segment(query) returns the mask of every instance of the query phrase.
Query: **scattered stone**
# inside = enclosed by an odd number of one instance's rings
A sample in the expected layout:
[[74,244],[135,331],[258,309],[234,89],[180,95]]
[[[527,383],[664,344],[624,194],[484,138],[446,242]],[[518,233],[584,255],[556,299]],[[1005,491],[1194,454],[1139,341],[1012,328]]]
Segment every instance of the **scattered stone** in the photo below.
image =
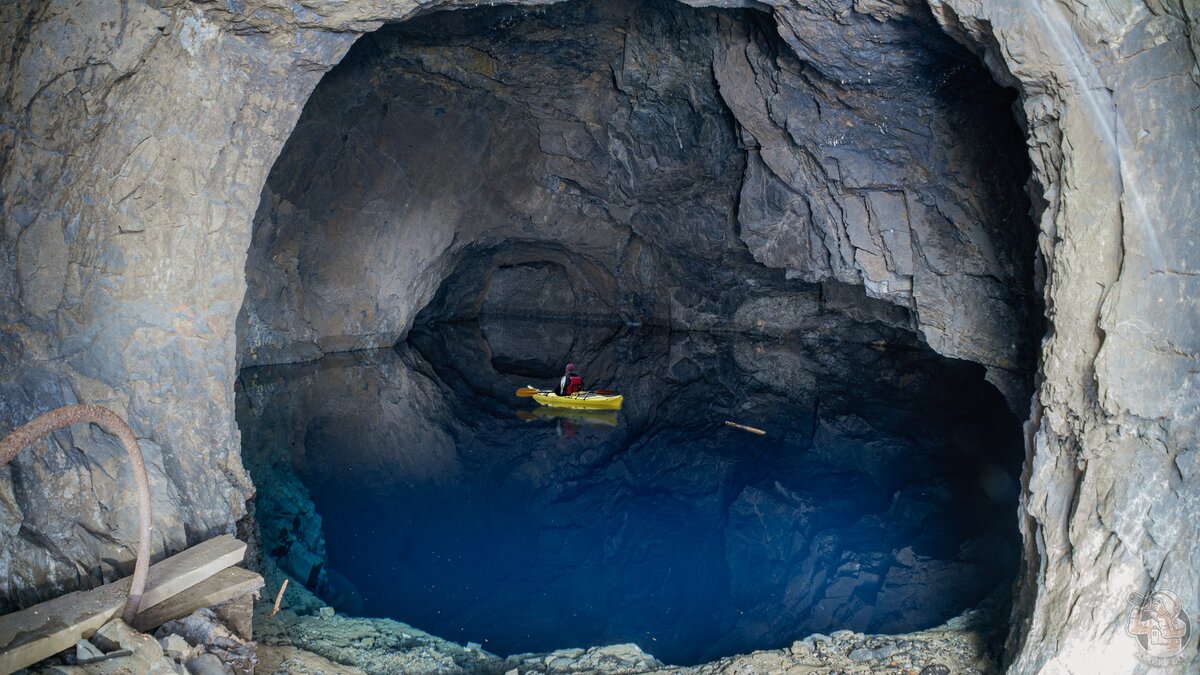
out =
[[147,675],[189,675],[187,670],[184,665],[164,656],[153,665]]
[[202,654],[186,663],[187,672],[193,675],[233,675],[234,671],[223,663],[220,658],[213,654]]
[[259,645],[257,652],[259,661],[255,670],[256,675],[365,675],[365,671],[349,666],[339,664],[309,651],[289,646]]
[[96,631],[89,639],[91,643],[97,647],[102,652],[109,652],[117,650],[121,647],[117,640],[123,633],[114,622],[109,622]]
[[236,636],[245,641],[253,640],[253,606],[255,599],[255,594],[247,594],[213,607],[212,609],[220,621],[232,631]]
[[[257,638],[260,650],[265,649],[273,653],[273,658],[280,658],[278,647],[298,648],[337,663],[348,664],[367,672],[407,673],[456,672],[478,672],[488,664],[494,664],[491,671],[498,673],[501,660],[481,649],[467,649],[461,645],[432,636],[400,622],[383,619],[363,619],[341,616],[334,621],[324,618],[318,611],[310,615],[282,612],[272,618],[267,618],[272,602],[261,600],[255,608]],[[287,653],[287,658],[304,659],[303,655]],[[268,577],[276,572],[268,569]]]
[[160,627],[156,634],[162,639],[175,635],[183,639],[195,649],[189,656],[203,652],[207,652],[216,656],[237,674],[254,672],[256,643],[244,641],[223,624],[212,609],[200,609],[187,617],[169,622]]
[[173,635],[184,638],[190,645],[235,647],[242,643],[217,617],[211,609],[201,609],[186,617],[165,623],[154,633],[160,637],[167,637]]
[[323,618],[333,618],[336,613],[334,608],[326,606],[319,609],[318,611],[318,615]]
[[508,657],[505,661],[506,665],[514,665],[520,672],[549,674],[584,673],[604,673],[612,675],[620,675],[649,672],[663,667],[662,663],[633,644],[621,644],[585,649],[564,649],[545,654],[525,654]]
[[895,645],[886,645],[880,648],[872,649],[862,647],[855,649],[849,653],[849,659],[856,662],[871,661],[881,661],[900,651]]
[[75,657],[81,661],[87,661],[98,658],[103,657],[105,653],[87,640],[80,639],[76,644]]
[[115,619],[102,626],[89,640],[105,654],[122,650],[129,650],[129,655],[105,659],[98,662],[82,666],[90,675],[104,675],[129,672],[138,673],[164,672],[158,663],[163,657],[162,648],[152,636],[138,632],[119,619]]
[[199,650],[193,646],[182,636],[173,633],[159,638],[159,642],[163,649],[165,655],[178,662],[185,662],[195,657]]

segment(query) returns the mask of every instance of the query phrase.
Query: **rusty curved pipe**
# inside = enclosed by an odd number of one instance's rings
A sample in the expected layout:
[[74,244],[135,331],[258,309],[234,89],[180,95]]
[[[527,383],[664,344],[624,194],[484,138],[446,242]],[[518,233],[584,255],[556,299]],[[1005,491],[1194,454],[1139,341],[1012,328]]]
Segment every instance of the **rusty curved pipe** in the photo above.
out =
[[126,422],[112,410],[94,404],[81,404],[58,408],[35,418],[14,430],[0,442],[0,466],[8,464],[25,447],[64,427],[80,423],[95,423],[119,438],[130,458],[138,494],[139,518],[139,542],[136,561],[127,603],[122,617],[125,622],[131,624],[138,611],[144,591],[149,566],[151,523],[152,519],[149,482],[142,454],[133,432]]

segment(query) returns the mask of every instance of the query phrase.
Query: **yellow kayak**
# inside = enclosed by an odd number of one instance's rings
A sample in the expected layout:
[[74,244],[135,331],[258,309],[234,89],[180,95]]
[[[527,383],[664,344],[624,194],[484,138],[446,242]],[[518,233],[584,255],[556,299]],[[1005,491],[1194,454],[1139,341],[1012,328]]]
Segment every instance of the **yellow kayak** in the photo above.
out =
[[560,396],[548,390],[540,390],[531,397],[539,404],[552,407],[581,409],[604,410],[615,410],[621,407],[623,400],[623,396],[619,394],[615,395],[604,395],[591,392],[581,392],[566,396]]

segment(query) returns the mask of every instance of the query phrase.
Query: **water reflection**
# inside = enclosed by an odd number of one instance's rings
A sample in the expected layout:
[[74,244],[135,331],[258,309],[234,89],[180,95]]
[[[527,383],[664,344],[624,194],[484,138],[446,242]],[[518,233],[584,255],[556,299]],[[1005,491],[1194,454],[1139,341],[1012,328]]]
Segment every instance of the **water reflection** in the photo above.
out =
[[[416,330],[396,351],[336,355],[316,363],[245,370],[240,411],[246,458],[259,490],[258,514],[268,549],[283,567],[344,609],[369,616],[391,616],[448,639],[477,642],[500,654],[632,641],[669,663],[690,664],[737,652],[784,645],[808,633],[844,629],[894,633],[934,625],[979,601],[1014,575],[1017,558],[1014,477],[1021,454],[1018,424],[977,367],[945,360],[914,346],[756,340],[745,336],[661,333],[496,320]],[[580,364],[590,386],[618,389],[627,396],[620,413],[555,412],[513,394],[524,384],[549,385],[568,359]],[[725,419],[751,424],[769,432],[764,438],[724,426]]]

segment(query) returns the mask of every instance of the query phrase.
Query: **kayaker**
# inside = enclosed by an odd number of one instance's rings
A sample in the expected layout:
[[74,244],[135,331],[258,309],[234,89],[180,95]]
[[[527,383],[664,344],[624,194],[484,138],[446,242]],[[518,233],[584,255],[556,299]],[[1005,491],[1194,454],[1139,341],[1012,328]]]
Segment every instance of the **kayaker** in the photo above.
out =
[[560,396],[567,396],[583,390],[583,382],[582,377],[577,370],[575,364],[569,362],[565,368],[565,372],[560,381],[556,389],[555,393]]

